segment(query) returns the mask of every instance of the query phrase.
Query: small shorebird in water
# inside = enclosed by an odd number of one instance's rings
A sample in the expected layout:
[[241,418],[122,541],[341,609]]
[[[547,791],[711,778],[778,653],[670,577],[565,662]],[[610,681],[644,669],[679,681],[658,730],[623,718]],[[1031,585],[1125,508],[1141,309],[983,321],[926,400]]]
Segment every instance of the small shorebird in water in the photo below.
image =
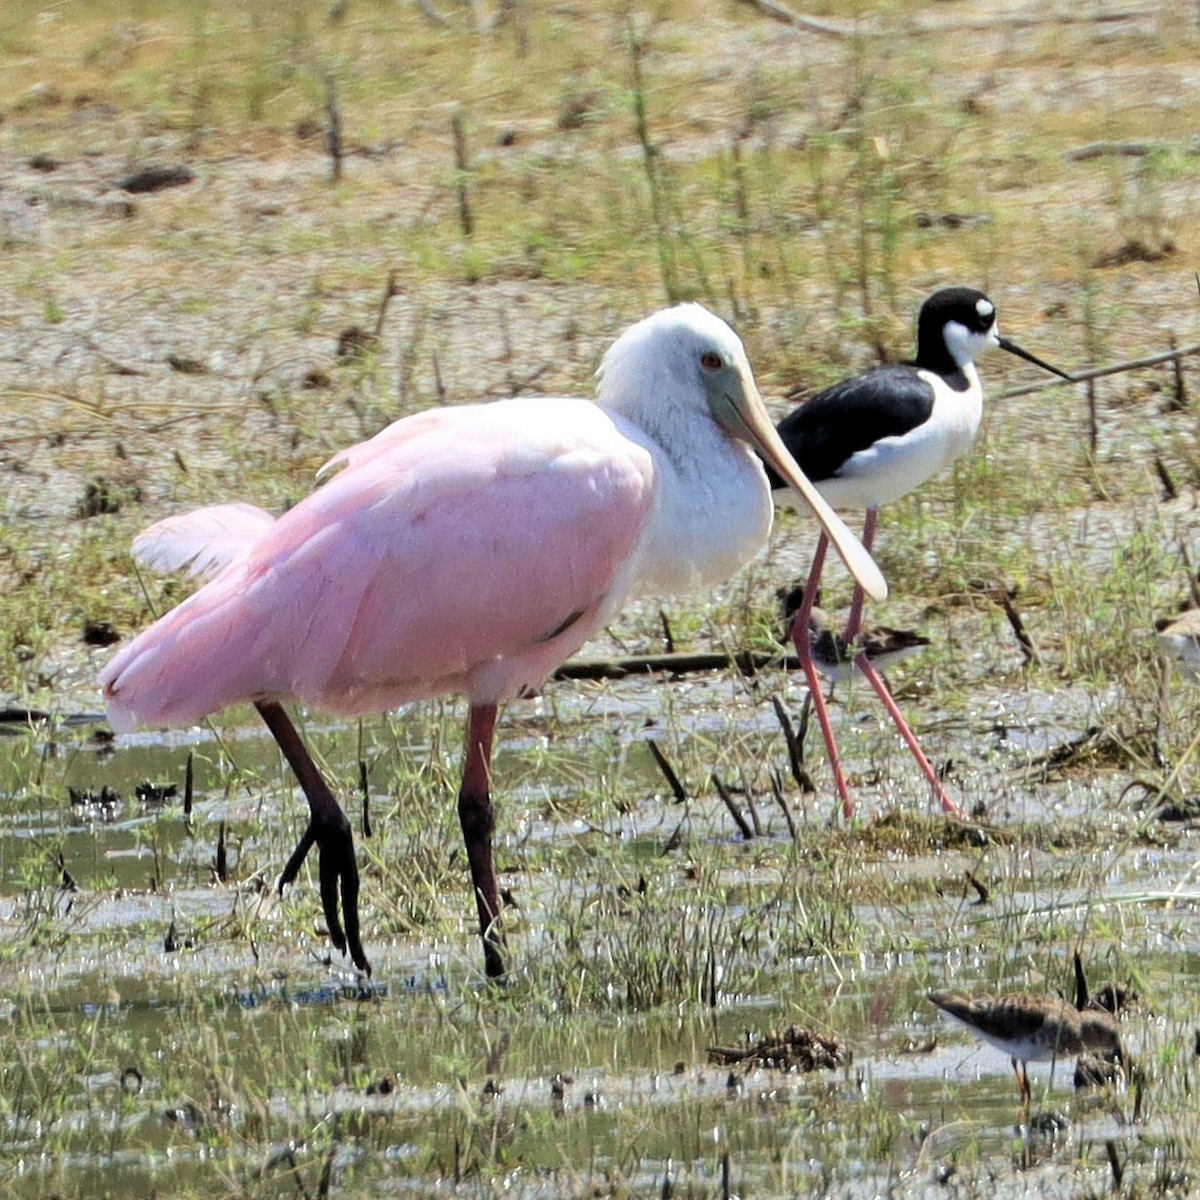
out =
[[842,682],[852,677],[856,669],[855,660],[860,653],[865,655],[877,671],[881,671],[929,645],[930,639],[914,631],[898,629],[882,625],[861,629],[854,641],[849,641],[834,628],[824,610],[814,605],[809,616],[809,642],[813,659],[818,672],[834,683]]
[[968,998],[947,993],[929,992],[928,1000],[965,1026],[977,1037],[1006,1053],[1011,1059],[1022,1099],[1022,1110],[1027,1110],[1031,1099],[1026,1065],[1030,1061],[1052,1061],[1088,1053],[1119,1062],[1124,1061],[1118,1022],[1111,1013],[1099,1008],[1080,1009],[1058,997],[1023,993],[1015,993],[993,998]]
[[1200,608],[1190,608],[1173,617],[1157,620],[1156,627],[1160,647],[1167,656],[1177,661],[1182,674],[1194,679],[1200,677]]

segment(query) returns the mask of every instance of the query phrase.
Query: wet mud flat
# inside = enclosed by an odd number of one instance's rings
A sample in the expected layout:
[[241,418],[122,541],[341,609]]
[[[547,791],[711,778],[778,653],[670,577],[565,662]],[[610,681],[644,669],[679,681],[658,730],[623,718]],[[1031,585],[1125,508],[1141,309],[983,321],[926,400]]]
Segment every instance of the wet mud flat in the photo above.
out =
[[[13,1194],[332,1194],[365,1186],[388,1194],[547,1195],[653,1194],[857,1194],[885,1184],[938,1195],[955,1179],[1055,1194],[1109,1188],[1118,1168],[1141,1178],[1188,1177],[1176,1106],[1190,1079],[1200,931],[1191,822],[1162,821],[1128,794],[1129,765],[1087,753],[1080,729],[1090,697],[993,695],[991,704],[1024,711],[1019,749],[997,753],[997,723],[968,719],[930,740],[955,742],[963,796],[990,796],[995,807],[961,826],[932,813],[908,756],[857,693],[834,706],[863,806],[852,826],[832,822],[829,804],[785,783],[786,815],[765,781],[789,762],[768,694],[788,694],[789,676],[769,672],[749,683],[713,673],[682,680],[549,685],[542,697],[512,706],[498,753],[499,851],[517,970],[502,989],[484,985],[450,797],[457,713],[414,711],[354,731],[316,724],[308,732],[333,762],[363,750],[370,765],[373,838],[360,840],[372,980],[329,958],[313,881],[305,877],[280,901],[271,887],[303,808],[268,742],[251,727],[136,738],[99,748],[87,725],[14,731],[0,743],[7,780],[41,763],[41,785],[8,787],[0,814],[9,1182]],[[1072,1090],[1073,1062],[1034,1066],[1035,1110],[1022,1125],[1008,1060],[941,1022],[923,996],[931,986],[987,995],[1022,989],[1070,994],[1073,951],[1082,953],[1093,989],[1117,981],[1140,996],[1123,1019],[1138,1072],[1117,1086]],[[707,761],[731,779],[734,802],[757,811],[757,837],[745,838],[702,771]],[[648,737],[665,746],[690,796],[678,804],[647,748]],[[193,757],[192,815],[182,814],[184,764]]]

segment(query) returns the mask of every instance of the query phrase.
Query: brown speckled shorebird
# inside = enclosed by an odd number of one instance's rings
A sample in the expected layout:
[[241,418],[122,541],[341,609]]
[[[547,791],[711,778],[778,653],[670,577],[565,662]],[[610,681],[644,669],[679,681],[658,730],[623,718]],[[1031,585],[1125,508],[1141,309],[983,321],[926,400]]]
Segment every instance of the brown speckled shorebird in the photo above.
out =
[[809,640],[816,669],[832,683],[842,682],[850,678],[855,670],[855,658],[861,651],[878,671],[928,646],[931,640],[913,631],[883,626],[863,628],[853,642],[849,642],[833,628],[824,610],[814,605],[809,620]]
[[1123,1058],[1118,1022],[1111,1013],[1097,1009],[1080,1010],[1058,997],[1017,993],[994,998],[968,998],[946,993],[930,992],[927,999],[969,1029],[972,1033],[1010,1056],[1022,1098],[1022,1107],[1027,1108],[1030,1102],[1030,1090],[1026,1068],[1028,1061],[1045,1061],[1091,1053],[1120,1062]]
[[1173,617],[1160,619],[1156,624],[1160,646],[1166,655],[1176,660],[1182,673],[1194,678],[1200,677],[1200,608],[1191,608]]

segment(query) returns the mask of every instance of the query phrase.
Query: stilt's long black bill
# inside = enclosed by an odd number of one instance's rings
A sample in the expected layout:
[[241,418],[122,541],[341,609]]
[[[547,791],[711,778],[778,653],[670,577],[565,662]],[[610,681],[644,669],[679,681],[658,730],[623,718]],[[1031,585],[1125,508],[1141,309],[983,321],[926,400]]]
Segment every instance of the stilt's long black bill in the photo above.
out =
[[1073,381],[1073,376],[1043,361],[1005,337],[999,337],[998,342],[999,347],[1038,366],[1047,371],[1069,381]]

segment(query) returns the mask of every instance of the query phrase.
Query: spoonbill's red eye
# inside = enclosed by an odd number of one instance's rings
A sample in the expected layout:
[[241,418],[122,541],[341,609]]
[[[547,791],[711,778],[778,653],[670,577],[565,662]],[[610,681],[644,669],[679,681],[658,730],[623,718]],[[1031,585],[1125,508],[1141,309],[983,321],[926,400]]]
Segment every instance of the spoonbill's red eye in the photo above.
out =
[[701,366],[706,370],[711,371],[715,371],[721,368],[723,364],[721,356],[716,351],[708,351],[701,354],[700,359]]

